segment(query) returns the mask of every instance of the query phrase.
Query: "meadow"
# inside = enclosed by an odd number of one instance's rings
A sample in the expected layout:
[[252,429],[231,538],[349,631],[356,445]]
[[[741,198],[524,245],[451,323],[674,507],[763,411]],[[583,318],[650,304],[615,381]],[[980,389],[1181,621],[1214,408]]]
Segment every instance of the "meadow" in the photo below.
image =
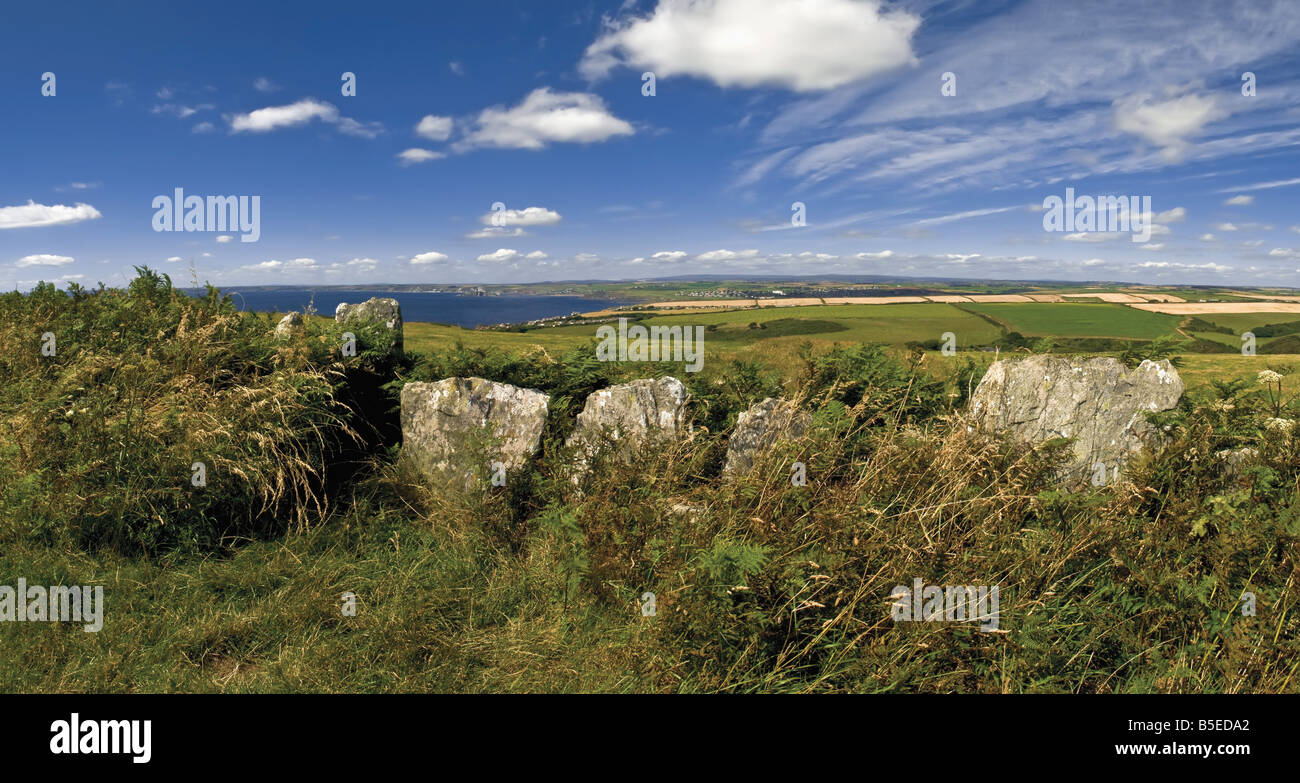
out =
[[[1181,319],[1086,302],[1056,309],[1093,315],[1089,334],[1037,306],[859,305],[650,316],[644,323],[705,325],[707,359],[703,372],[683,375],[681,366],[596,362],[593,324],[510,332],[407,323],[405,357],[383,353],[384,334],[361,330],[358,356],[339,357],[340,327],[328,318],[310,319],[304,334],[282,342],[271,336],[276,317],[240,312],[216,290],[192,299],[146,269],[127,289],[53,289],[0,295],[0,368],[0,584],[103,584],[108,607],[102,632],[62,623],[0,623],[0,692],[226,692],[1295,692],[1300,690],[1300,565],[1300,440],[1270,422],[1300,415],[1287,356],[1173,353],[1192,393],[1159,420],[1170,440],[1118,484],[1066,493],[1053,482],[1061,444],[1030,449],[969,435],[959,417],[967,395],[994,356],[1053,349],[1052,339],[1124,336],[1124,361],[1167,353]],[[466,492],[430,484],[406,464],[392,420],[401,383],[470,374],[550,392],[553,413],[536,463],[500,489]],[[695,436],[682,444],[640,453],[634,464],[598,464],[579,492],[567,478],[564,437],[586,395],[611,383],[669,373],[684,379],[694,399]],[[895,623],[890,620],[890,589],[917,577],[933,584],[1002,585],[1000,630],[989,634],[963,623]],[[789,397],[815,413],[807,441],[781,444],[742,480],[719,475],[728,435],[740,411],[774,394]],[[1247,445],[1256,455],[1237,472],[1225,471],[1212,454]],[[952,356],[925,346],[947,330],[967,343]],[[1254,380],[1267,367],[1285,374],[1282,398]],[[807,484],[793,484],[787,467],[796,458],[808,466]],[[658,595],[658,614],[641,613],[644,591]],[[204,486],[191,481],[194,461],[210,465]],[[41,354],[41,334],[58,335],[57,353]],[[999,353],[969,348],[978,342],[1017,344]],[[1042,333],[1015,340],[1003,323]],[[1238,610],[1247,593],[1257,598],[1256,614]],[[341,611],[343,594],[356,596],[356,613]]]

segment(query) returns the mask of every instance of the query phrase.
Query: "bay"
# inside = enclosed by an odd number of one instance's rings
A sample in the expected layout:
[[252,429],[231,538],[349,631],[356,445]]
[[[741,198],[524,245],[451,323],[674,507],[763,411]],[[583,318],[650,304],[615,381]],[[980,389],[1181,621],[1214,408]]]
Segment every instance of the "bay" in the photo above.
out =
[[446,293],[368,290],[308,289],[257,289],[241,290],[233,287],[223,290],[240,309],[261,312],[276,312],[303,311],[311,304],[319,315],[332,316],[340,302],[359,303],[373,297],[392,297],[401,304],[403,321],[441,323],[470,328],[501,323],[518,323],[538,319],[592,311],[629,303],[620,301],[563,295],[519,295],[477,296]]

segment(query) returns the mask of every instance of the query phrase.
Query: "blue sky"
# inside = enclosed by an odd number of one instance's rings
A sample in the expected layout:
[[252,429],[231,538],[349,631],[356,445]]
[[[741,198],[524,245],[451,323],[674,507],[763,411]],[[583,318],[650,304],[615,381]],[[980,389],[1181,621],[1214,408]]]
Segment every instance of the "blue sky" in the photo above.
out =
[[[0,288],[29,288],[36,280],[123,283],[138,263],[220,285],[491,282],[634,278],[697,274],[872,274],[999,279],[1106,280],[1300,286],[1300,16],[1291,2],[956,2],[849,0],[652,0],[620,3],[497,2],[489,3],[333,4],[223,3],[211,10],[172,3],[8,7],[0,38]],[[1082,195],[1150,196],[1154,234],[1143,244],[1124,233],[1044,231],[1042,201],[1070,187]],[[188,195],[260,197],[260,238],[244,243],[236,232],[155,232],[153,200],[178,188]],[[356,96],[341,95],[343,72],[356,74]],[[805,204],[805,225],[792,225],[793,203]],[[655,95],[643,95],[645,72],[655,73]],[[1255,95],[1243,95],[1244,72],[1255,75]],[[42,95],[46,72],[54,74],[54,95]]]

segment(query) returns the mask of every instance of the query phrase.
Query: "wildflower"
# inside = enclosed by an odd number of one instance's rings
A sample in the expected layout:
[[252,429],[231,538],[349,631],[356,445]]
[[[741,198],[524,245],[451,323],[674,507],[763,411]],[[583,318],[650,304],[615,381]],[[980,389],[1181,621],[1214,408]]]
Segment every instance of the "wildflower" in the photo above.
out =
[[1264,426],[1267,430],[1275,432],[1289,432],[1294,428],[1295,422],[1294,420],[1279,418],[1270,418],[1264,421]]
[[1275,371],[1265,369],[1259,372],[1257,376],[1257,381],[1259,385],[1267,385],[1273,383],[1280,383],[1284,377]]

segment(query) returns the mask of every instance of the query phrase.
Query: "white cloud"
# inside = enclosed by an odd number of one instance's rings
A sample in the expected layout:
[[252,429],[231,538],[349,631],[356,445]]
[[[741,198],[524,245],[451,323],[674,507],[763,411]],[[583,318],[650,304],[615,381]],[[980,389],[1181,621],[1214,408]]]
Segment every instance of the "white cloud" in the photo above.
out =
[[312,271],[318,269],[316,259],[304,257],[282,261],[273,259],[256,264],[247,265],[239,267],[240,270],[261,271]]
[[[1155,221],[1162,223],[1173,223],[1180,222],[1186,218],[1186,209],[1180,206],[1166,211],[1160,212],[1155,215]],[[1145,219],[1150,220],[1148,215]]]
[[1238,227],[1232,223],[1225,222],[1212,225],[1216,230],[1226,232],[1234,232],[1238,230]]
[[415,134],[433,141],[445,141],[450,137],[453,127],[453,122],[451,117],[427,115],[416,125]]
[[480,230],[464,235],[468,239],[485,239],[507,237],[518,237],[527,235],[525,231],[521,228],[508,229],[501,227],[487,227]]
[[528,207],[521,210],[504,210],[489,212],[481,217],[481,222],[485,225],[495,227],[553,225],[562,221],[562,216],[556,211],[541,207]]
[[661,251],[652,254],[651,258],[656,259],[670,261],[677,261],[689,255],[683,251]]
[[475,122],[475,128],[455,146],[459,150],[487,147],[526,149],[541,149],[552,143],[589,143],[603,141],[615,136],[632,135],[635,131],[629,123],[610,114],[600,97],[589,93],[556,93],[544,86],[533,91],[518,105],[511,108],[491,107],[482,111]]
[[211,122],[206,121],[196,124],[192,129],[192,133],[199,134],[203,134],[210,133],[216,130],[216,126]]
[[372,271],[379,264],[378,260],[372,258],[365,257],[361,258],[354,258],[346,262],[346,266],[356,267],[363,271]]
[[172,263],[179,262],[183,261],[183,258],[178,256],[174,256],[166,259],[166,262]]
[[444,262],[448,260],[448,255],[434,251],[428,251],[417,255],[411,258],[409,262],[412,265],[424,265]]
[[860,260],[864,260],[883,259],[892,257],[895,253],[891,250],[885,250],[877,252],[863,252],[856,254],[856,258]]
[[1271,181],[1256,183],[1249,185],[1234,187],[1216,191],[1220,193],[1227,193],[1268,189],[1272,189],[1300,184],[1300,178],[1294,178],[1294,179]]
[[400,153],[397,157],[401,160],[403,165],[412,165],[446,157],[444,153],[429,150],[420,148],[410,148]]
[[1153,102],[1150,94],[1142,93],[1114,102],[1116,126],[1121,130],[1141,137],[1160,147],[1167,158],[1175,158],[1181,155],[1189,137],[1196,135],[1209,123],[1227,116],[1227,111],[1217,105],[1214,96],[1200,96],[1193,94]]
[[1233,206],[1243,206],[1252,204],[1254,200],[1254,196],[1246,195],[1242,194],[1242,195],[1233,196],[1223,202],[1224,205]]
[[1210,233],[1206,233],[1199,236],[1198,240],[1208,242],[1215,241],[1216,238],[1214,234]]
[[1289,248],[1275,248],[1269,251],[1268,256],[1276,258],[1300,258],[1300,250]]
[[463,65],[458,61],[452,61],[447,64],[449,68],[456,76],[463,76],[465,71]]
[[237,114],[229,119],[232,132],[267,132],[278,129],[303,125],[316,118],[329,123],[337,122],[339,116],[337,108],[331,104],[311,99],[305,99],[288,105],[262,108],[246,114]]
[[216,242],[222,244],[228,243],[232,241],[232,236],[228,235],[218,235],[216,238]]
[[513,260],[519,257],[518,250],[502,248],[492,253],[479,255],[476,260],[486,262],[500,262]]
[[758,254],[758,250],[754,249],[735,251],[724,249],[709,251],[699,254],[695,259],[706,262],[736,260],[746,258],[755,258]]
[[883,11],[878,0],[661,0],[653,12],[647,17],[628,17],[608,23],[608,28],[586,51],[578,69],[588,79],[599,79],[620,65],[652,71],[660,78],[682,75],[700,77],[724,87],[782,86],[797,91],[825,90],[858,81],[916,61],[911,45],[912,36],[921,22],[920,17],[902,10]]
[[75,206],[38,204],[30,200],[26,205],[5,207],[0,207],[0,229],[50,226],[69,224],[100,218],[102,214],[92,206],[79,202]]
[[15,267],[46,266],[60,266],[73,263],[75,259],[71,257],[51,254],[37,254],[25,256],[19,259],[15,262]]
[[1144,243],[1139,245],[1139,250],[1150,251],[1159,251],[1166,246],[1162,243]]
[[278,85],[275,84],[265,77],[259,77],[253,81],[253,88],[260,92],[267,93],[276,91],[280,89]]
[[285,128],[302,126],[317,118],[325,123],[335,125],[340,133],[366,138],[373,138],[383,132],[383,125],[376,122],[364,123],[340,115],[337,107],[329,103],[313,99],[304,99],[291,104],[263,108],[244,114],[238,114],[227,117],[232,133],[246,132],[263,133]]
[[536,260],[545,259],[549,256],[545,252],[538,250],[540,251],[533,251],[526,254],[524,258]]

